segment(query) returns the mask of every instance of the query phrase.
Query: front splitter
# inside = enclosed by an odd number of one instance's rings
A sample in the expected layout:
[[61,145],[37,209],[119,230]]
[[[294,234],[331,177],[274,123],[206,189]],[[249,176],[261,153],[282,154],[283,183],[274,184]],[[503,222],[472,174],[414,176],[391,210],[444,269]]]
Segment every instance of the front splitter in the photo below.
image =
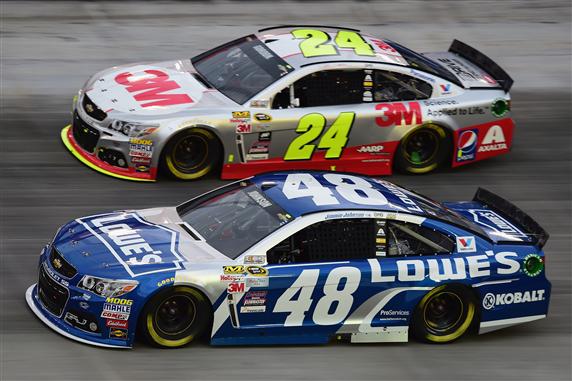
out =
[[68,125],[63,128],[60,135],[62,141],[68,150],[79,160],[84,164],[96,171],[109,176],[126,180],[146,182],[154,182],[156,175],[154,177],[151,173],[147,174],[133,173],[132,174],[126,173],[125,174],[114,172],[110,169],[112,168],[107,169],[103,166],[113,167],[104,163],[98,163],[96,159],[89,157],[81,152],[80,150],[72,140],[71,131],[71,125]]
[[34,291],[36,287],[36,284],[33,284],[27,289],[26,294],[26,300],[29,307],[36,316],[45,324],[50,328],[56,332],[68,338],[82,343],[100,347],[111,348],[126,349],[132,348],[128,346],[120,346],[109,344],[105,344],[87,340],[73,335],[60,328],[56,325],[51,322],[42,312],[37,305],[38,302],[35,295]]

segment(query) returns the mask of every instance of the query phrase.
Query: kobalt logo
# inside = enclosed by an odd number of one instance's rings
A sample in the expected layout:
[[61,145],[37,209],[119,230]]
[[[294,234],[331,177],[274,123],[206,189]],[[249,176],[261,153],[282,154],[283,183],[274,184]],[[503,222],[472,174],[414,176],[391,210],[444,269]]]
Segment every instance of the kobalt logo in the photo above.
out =
[[507,149],[506,140],[502,128],[498,125],[492,125],[488,130],[479,147],[478,152],[486,152]]
[[357,152],[362,153],[378,153],[383,151],[384,147],[383,145],[378,145],[376,146],[361,146],[357,151]]
[[500,305],[507,305],[525,303],[542,301],[546,298],[544,296],[545,290],[541,288],[540,290],[536,290],[520,292],[505,293],[499,294],[488,293],[484,296],[483,301],[483,307],[488,310]]

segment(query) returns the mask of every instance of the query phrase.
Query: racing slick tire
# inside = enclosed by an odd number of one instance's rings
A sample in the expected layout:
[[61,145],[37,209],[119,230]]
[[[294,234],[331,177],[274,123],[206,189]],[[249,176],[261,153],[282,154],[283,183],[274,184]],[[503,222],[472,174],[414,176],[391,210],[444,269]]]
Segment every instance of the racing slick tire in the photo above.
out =
[[217,138],[214,133],[206,129],[200,128],[193,128],[184,131],[174,136],[167,144],[164,150],[161,162],[164,170],[176,178],[184,180],[193,180],[201,178],[217,168],[221,157],[221,146]]
[[402,172],[414,174],[421,174],[430,172],[436,169],[450,157],[451,147],[451,140],[450,136],[445,129],[437,125],[432,124],[428,124],[417,129],[406,135],[401,141],[395,155],[395,165],[396,169]]
[[176,286],[167,289],[153,297],[146,305],[139,320],[139,329],[147,341],[152,345],[165,348],[176,348],[186,345],[206,333],[212,318],[212,308],[206,296],[197,290],[186,286]]
[[426,294],[419,303],[413,315],[413,335],[419,340],[434,343],[450,343],[462,337],[473,325],[477,312],[476,299],[471,292],[465,287],[461,285],[443,285],[433,289]]

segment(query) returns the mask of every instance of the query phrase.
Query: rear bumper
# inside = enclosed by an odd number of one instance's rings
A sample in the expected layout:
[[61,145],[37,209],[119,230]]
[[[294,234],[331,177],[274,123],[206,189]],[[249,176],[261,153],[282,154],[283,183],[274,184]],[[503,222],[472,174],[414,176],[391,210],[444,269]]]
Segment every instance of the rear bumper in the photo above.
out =
[[87,335],[80,330],[73,327],[65,323],[60,319],[56,318],[46,311],[39,300],[38,293],[38,288],[36,284],[32,284],[26,291],[26,300],[28,305],[32,311],[43,323],[56,332],[70,339],[83,343],[101,347],[112,348],[131,348],[131,346],[126,342],[116,344],[117,340],[104,339],[93,337],[86,337]]
[[71,124],[62,129],[61,134],[61,139],[66,147],[76,158],[89,167],[101,173],[114,177],[126,180],[141,181],[148,182],[156,180],[157,172],[157,168],[151,168],[146,172],[138,172],[136,168],[132,167],[124,168],[113,166],[101,160],[94,154],[89,153],[82,149],[75,140],[72,131]]
[[514,121],[510,118],[504,118],[495,121],[463,128],[454,132],[454,150],[451,164],[452,168],[483,160],[510,152],[512,145],[513,135],[515,126]]

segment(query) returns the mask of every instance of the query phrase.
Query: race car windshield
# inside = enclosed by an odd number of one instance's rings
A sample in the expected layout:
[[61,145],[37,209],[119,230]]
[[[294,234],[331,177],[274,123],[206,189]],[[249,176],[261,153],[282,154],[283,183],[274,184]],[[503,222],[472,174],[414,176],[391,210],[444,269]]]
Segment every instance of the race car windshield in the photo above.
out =
[[229,43],[202,54],[192,59],[192,63],[199,74],[212,86],[229,98],[237,103],[242,104],[283,76],[290,72],[294,69],[268,48],[262,42],[252,35]]
[[287,214],[284,210],[264,195],[255,185],[244,182],[233,184],[181,205],[177,209],[182,220],[191,226],[213,247],[231,259],[235,259],[247,249],[291,220],[291,216]]
[[389,40],[383,40],[396,50],[408,63],[412,68],[427,72],[445,79],[457,85],[462,86],[456,77],[438,63],[397,43]]

